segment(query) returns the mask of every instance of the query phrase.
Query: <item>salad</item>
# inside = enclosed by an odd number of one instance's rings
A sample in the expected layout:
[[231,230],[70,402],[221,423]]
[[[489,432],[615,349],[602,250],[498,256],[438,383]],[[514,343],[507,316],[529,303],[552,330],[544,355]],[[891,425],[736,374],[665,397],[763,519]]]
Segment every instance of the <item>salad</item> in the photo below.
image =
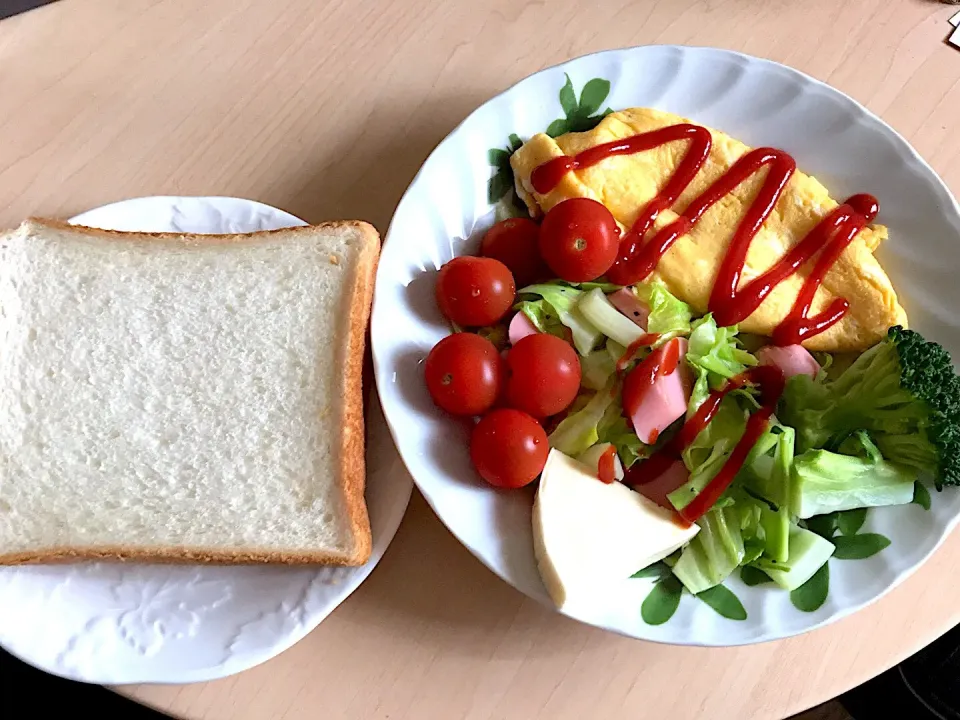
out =
[[[838,301],[814,316],[811,309],[820,282],[848,245],[871,222],[879,207],[870,196],[853,196],[806,236],[807,255],[793,259],[792,273],[810,259],[819,266],[806,278],[789,315],[767,333],[741,331],[741,325],[768,298],[771,287],[752,289],[734,268],[728,299],[714,303],[728,260],[719,269],[707,313],[678,297],[652,271],[678,237],[692,229],[710,206],[706,200],[671,223],[654,225],[658,212],[675,201],[662,190],[632,228],[622,226],[605,204],[588,197],[567,197],[531,217],[502,218],[484,235],[478,256],[458,256],[440,268],[436,286],[437,304],[455,332],[437,343],[425,361],[425,380],[434,403],[451,414],[476,418],[469,453],[480,478],[498,489],[517,489],[540,479],[552,454],[562,454],[599,485],[617,485],[616,503],[634,502],[657,524],[658,547],[642,548],[643,566],[633,568],[637,577],[653,577],[704,597],[736,572],[747,584],[770,583],[796,593],[822,573],[830,556],[862,558],[883,550],[885,537],[857,535],[868,508],[930,502],[925,482],[938,489],[960,483],[960,381],[944,348],[897,323],[863,352],[810,351],[811,340],[842,320],[850,303]],[[545,197],[584,161],[563,154],[539,165],[517,189]],[[766,218],[762,215],[751,233],[737,230],[728,259],[742,241],[742,257]],[[645,151],[654,143],[646,134],[633,150],[621,141],[616,153]],[[794,604],[807,611],[817,607],[800,594]],[[711,138],[685,129],[683,133],[706,143],[705,158]],[[780,193],[793,170],[786,164]],[[667,517],[678,532],[663,529]]]

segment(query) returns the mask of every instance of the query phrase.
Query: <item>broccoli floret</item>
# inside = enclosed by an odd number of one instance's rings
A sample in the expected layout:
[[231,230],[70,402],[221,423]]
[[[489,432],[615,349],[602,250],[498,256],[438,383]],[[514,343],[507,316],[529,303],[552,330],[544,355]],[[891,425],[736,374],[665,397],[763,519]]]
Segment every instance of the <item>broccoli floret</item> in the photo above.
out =
[[949,353],[937,343],[925,340],[919,333],[896,326],[890,329],[886,338],[862,354],[834,380],[822,383],[805,376],[790,378],[778,412],[781,421],[797,429],[797,442],[800,451],[818,448],[836,450],[853,432],[866,430],[886,460],[931,473],[939,490],[945,485],[960,485],[960,380],[955,373]]

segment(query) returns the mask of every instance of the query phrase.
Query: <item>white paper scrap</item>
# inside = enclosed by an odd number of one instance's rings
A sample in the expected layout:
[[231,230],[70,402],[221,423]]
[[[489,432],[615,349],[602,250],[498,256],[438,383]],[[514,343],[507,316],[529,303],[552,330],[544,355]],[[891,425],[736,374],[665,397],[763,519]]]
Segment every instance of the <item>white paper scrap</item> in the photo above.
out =
[[960,49],[960,27],[957,27],[952,33],[948,39],[948,42],[956,48]]
[[953,16],[949,19],[950,24],[954,27],[960,26],[960,12],[959,12]]

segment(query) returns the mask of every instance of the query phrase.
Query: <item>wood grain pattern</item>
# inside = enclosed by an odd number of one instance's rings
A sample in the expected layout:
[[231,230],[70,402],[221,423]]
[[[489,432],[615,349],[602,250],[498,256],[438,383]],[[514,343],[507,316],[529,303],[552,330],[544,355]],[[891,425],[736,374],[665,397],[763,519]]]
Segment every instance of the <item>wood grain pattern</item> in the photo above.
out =
[[[960,53],[944,44],[951,8],[928,0],[653,0],[595,4],[580,0],[376,1],[372,0],[69,0],[4,21],[0,29],[0,223],[11,226],[30,213],[64,217],[113,200],[148,194],[224,194],[259,199],[311,220],[367,218],[383,232],[403,190],[434,145],[477,105],[529,73],[581,53],[650,42],[723,46],[790,64],[851,94],[903,133],[955,190],[960,189]],[[295,720],[299,718],[525,718],[781,718],[813,706],[882,671],[960,621],[954,593],[943,590],[960,560],[960,538],[954,535],[923,569],[877,604],[832,626],[791,640],[737,649],[678,648],[633,641],[579,625],[528,601],[493,576],[456,543],[417,496],[394,543],[370,580],[312,634],[281,657],[239,676],[192,687],[123,687],[123,693],[189,720]]]

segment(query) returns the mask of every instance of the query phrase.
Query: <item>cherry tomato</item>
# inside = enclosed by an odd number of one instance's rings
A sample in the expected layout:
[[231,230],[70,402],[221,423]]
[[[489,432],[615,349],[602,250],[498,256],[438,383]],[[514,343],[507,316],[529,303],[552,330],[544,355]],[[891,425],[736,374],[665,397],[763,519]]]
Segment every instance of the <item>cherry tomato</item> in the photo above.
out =
[[532,416],[514,409],[505,408],[492,411],[483,417],[473,430],[470,449],[471,459],[480,476],[493,486],[504,488],[518,488],[528,484],[540,474],[546,462],[549,450],[546,433]]
[[579,390],[581,378],[581,368],[575,350],[560,338],[543,332],[520,339],[507,353],[506,360],[509,375],[506,382],[506,399],[509,406],[523,411],[537,418],[544,418],[563,411],[573,402]]
[[442,313],[451,321],[465,327],[480,327],[496,323],[509,311],[513,303],[516,289],[514,279],[508,268],[501,262],[492,258],[461,256],[446,263],[439,272],[436,288],[436,298]]
[[458,415],[479,415],[491,408],[501,392],[505,373],[503,361],[495,346],[488,340],[475,334],[463,332],[444,337],[429,353],[425,363],[425,377],[428,390],[435,404],[448,412]]
[[614,218],[608,209],[599,202],[586,198],[573,198],[554,206],[546,215],[541,227],[539,244],[541,255],[551,270],[564,280],[572,282],[581,282],[593,280],[602,275],[612,266],[616,258],[620,239],[619,229]]
[[529,218],[510,218],[497,223],[486,233],[481,243],[480,255],[500,260],[513,274],[519,288],[535,282],[547,276],[549,271],[540,254],[539,243],[540,226]]

